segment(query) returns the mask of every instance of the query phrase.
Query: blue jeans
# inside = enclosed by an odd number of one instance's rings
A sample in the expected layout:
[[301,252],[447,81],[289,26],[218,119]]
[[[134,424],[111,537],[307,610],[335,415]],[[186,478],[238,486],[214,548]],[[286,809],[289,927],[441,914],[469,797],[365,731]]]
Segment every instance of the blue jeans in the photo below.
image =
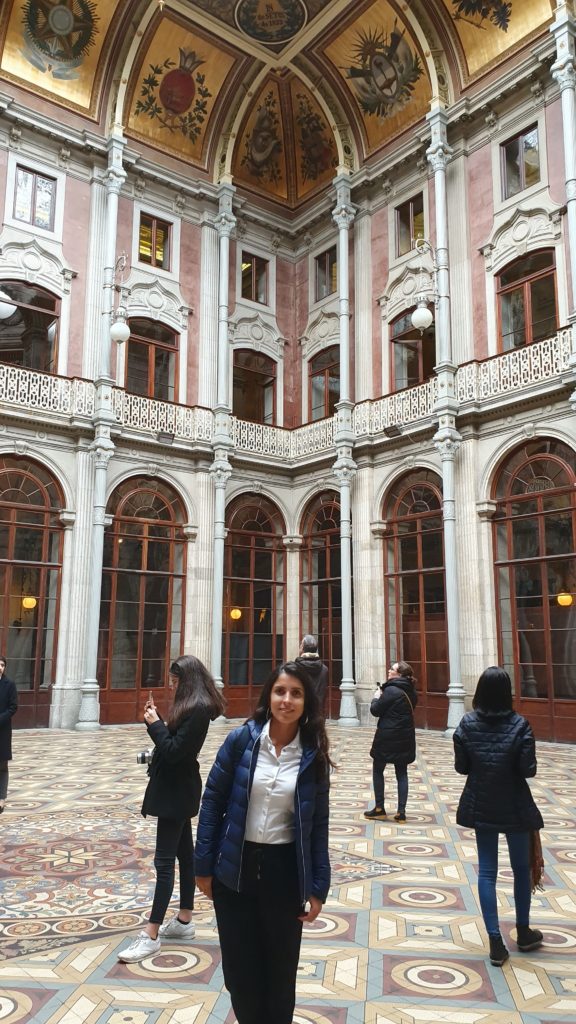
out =
[[[500,933],[497,907],[496,886],[498,867],[498,832],[485,829],[476,829],[476,835],[479,863],[478,888],[480,905],[485,925],[489,935],[494,936]],[[516,912],[516,924],[520,926],[529,926],[531,895],[530,832],[507,833],[506,837],[514,880],[514,897]]]
[[[408,773],[406,764],[394,764],[398,790],[398,797],[397,810],[404,813],[406,809],[406,805],[408,796]],[[385,791],[384,782],[384,771],[386,767],[386,762],[374,760],[373,765],[373,785],[375,797],[375,806],[384,808],[384,795]]]

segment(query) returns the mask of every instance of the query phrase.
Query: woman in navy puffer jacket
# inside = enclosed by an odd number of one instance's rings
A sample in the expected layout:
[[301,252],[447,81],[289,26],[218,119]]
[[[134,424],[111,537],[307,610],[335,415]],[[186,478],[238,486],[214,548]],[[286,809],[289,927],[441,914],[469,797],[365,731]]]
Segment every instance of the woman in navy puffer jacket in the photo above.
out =
[[205,895],[214,900],[221,950],[224,976],[238,1024],[292,1024],[302,924],[316,919],[328,894],[330,875],[328,848],[328,801],[330,760],[323,716],[309,674],[294,663],[287,663],[273,673],[265,685],[253,718],[229,734],[219,751],[207,781],[199,817],[196,846],[196,883]]
[[537,768],[534,737],[528,721],[513,710],[511,681],[507,672],[499,667],[485,669],[479,680],[473,700],[473,711],[464,716],[454,734],[455,766],[457,772],[468,776],[457,810],[457,824],[475,830],[478,849],[479,867],[478,885],[480,904],[490,943],[490,961],[500,967],[510,955],[500,934],[496,895],[496,883],[498,868],[498,836],[505,833],[513,872],[518,948],[522,951],[534,950],[543,942],[542,932],[529,927],[531,895],[531,832],[544,826],[526,779],[535,776]]

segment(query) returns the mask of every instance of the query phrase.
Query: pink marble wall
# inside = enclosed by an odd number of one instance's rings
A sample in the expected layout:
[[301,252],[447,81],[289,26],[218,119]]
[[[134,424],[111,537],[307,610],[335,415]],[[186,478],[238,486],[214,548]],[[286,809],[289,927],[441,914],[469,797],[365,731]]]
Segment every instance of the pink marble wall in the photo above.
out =
[[283,421],[287,427],[299,422],[299,411],[301,407],[301,390],[300,355],[296,328],[296,313],[294,300],[296,272],[292,262],[276,258],[276,313],[278,328],[281,335],[288,342],[284,347],[284,398]]
[[[555,102],[546,108],[546,130],[548,179],[551,199],[558,204],[565,204],[566,199],[564,151],[561,101],[559,97]],[[572,309],[573,303],[572,284],[570,270],[570,246],[567,220],[565,216],[564,221],[564,233],[566,256],[566,284],[568,299],[568,309]],[[564,287],[564,282],[558,281],[558,288]]]
[[198,401],[198,390],[199,368],[198,360],[199,344],[200,277],[201,273],[200,261],[201,253],[201,227],[182,220],[181,229],[180,262],[180,287],[184,301],[193,311],[188,319],[187,395],[179,395],[179,402],[195,406]]
[[379,300],[384,292],[389,272],[388,207],[384,207],[375,212],[371,220],[372,260],[372,290],[373,294],[372,315],[372,343],[373,385],[370,397],[374,398],[381,397],[382,389],[382,312]]
[[88,247],[90,227],[90,184],[68,175],[66,182],[65,211],[63,234],[63,255],[65,261],[77,275],[73,280],[71,286],[71,303],[67,375],[72,376],[82,376],[82,356],[84,325]]
[[478,248],[488,240],[493,224],[493,194],[491,148],[488,144],[470,155],[467,164],[467,175],[472,292],[471,299],[473,311],[474,337],[474,358],[481,359],[488,356],[485,268],[485,260]]

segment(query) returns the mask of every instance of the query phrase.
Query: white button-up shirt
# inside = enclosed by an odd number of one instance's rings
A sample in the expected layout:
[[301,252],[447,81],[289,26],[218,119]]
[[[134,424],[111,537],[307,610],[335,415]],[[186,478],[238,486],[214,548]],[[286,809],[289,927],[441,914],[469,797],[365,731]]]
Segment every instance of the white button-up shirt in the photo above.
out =
[[269,722],[266,722],[261,734],[259,752],[252,785],[247,815],[245,837],[247,841],[264,844],[285,844],[295,841],[294,815],[296,782],[302,754],[302,747],[298,733],[293,741],[284,747],[278,757],[269,735]]

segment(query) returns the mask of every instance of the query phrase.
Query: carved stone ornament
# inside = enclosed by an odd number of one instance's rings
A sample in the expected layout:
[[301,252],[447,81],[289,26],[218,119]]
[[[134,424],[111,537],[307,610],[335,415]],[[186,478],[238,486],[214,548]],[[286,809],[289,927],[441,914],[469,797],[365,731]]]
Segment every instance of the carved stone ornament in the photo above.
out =
[[322,309],[311,317],[306,325],[306,329],[300,340],[303,358],[310,359],[324,349],[334,345],[338,345],[340,341],[340,319],[337,313],[328,313]]
[[562,222],[561,208],[547,197],[540,194],[537,198],[538,205],[531,208],[523,205],[503,211],[495,216],[493,229],[490,237],[480,250],[486,259],[486,271],[496,273],[510,262],[530,251],[553,245],[561,240]]
[[133,268],[129,280],[122,289],[122,301],[125,308],[127,318],[142,317],[148,319],[159,320],[179,333],[188,327],[187,321],[189,313],[189,307],[184,303],[177,284],[171,285],[157,279],[150,280],[148,276],[144,277],[145,273]]
[[61,251],[60,243],[41,244],[36,238],[29,242],[22,241],[21,237],[15,238],[13,229],[6,229],[4,233],[4,242],[0,251],[2,270],[2,276],[6,279],[24,280],[41,286],[61,296],[70,292],[71,281],[77,274],[61,258],[47,247],[51,244]]
[[277,326],[276,319],[273,315],[264,315],[258,312],[254,314],[236,317],[231,317],[229,325],[229,334],[231,342],[234,348],[249,348],[266,354],[276,360],[282,359],[286,340],[281,336]]
[[379,301],[383,319],[390,322],[403,312],[415,305],[417,296],[425,296],[431,304],[434,299],[434,271],[431,257],[428,253],[415,258],[390,272],[384,293]]
[[461,440],[457,437],[445,437],[434,440],[434,446],[439,454],[442,461],[454,461],[457,455],[461,445]]

